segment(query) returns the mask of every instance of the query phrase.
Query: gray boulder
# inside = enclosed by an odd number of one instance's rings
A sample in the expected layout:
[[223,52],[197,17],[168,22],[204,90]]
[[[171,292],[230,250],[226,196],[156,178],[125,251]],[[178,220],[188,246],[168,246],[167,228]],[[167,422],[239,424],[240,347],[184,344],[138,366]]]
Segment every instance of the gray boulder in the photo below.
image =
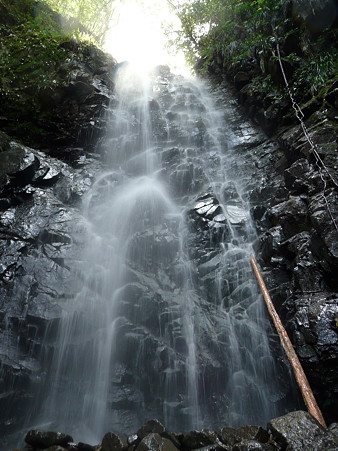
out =
[[268,425],[269,430],[277,442],[281,444],[283,448],[289,451],[316,451],[323,450],[331,451],[338,450],[338,440],[331,431],[324,429],[309,413],[302,411],[296,411],[271,420]]

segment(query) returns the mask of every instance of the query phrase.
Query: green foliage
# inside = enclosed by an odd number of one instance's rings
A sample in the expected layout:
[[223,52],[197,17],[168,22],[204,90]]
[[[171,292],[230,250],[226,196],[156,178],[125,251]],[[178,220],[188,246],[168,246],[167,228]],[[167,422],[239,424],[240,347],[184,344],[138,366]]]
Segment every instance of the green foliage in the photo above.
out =
[[29,0],[0,0],[0,15],[10,18],[16,24],[27,22],[31,22],[48,32],[67,35],[79,41],[86,40],[100,46],[103,44],[114,12],[114,0],[45,0],[41,1]]
[[48,6],[32,0],[0,0],[0,95],[1,115],[7,130],[27,139],[31,136],[42,134],[38,124],[47,119],[50,112],[41,110],[41,98],[50,94],[50,88],[62,85],[65,81],[60,74],[60,67],[70,55],[62,46],[62,42],[69,41],[69,37],[64,34],[60,26],[59,15],[54,13]]
[[320,89],[324,87],[328,81],[338,73],[338,52],[332,51],[313,56],[305,61],[301,60],[294,77],[294,89],[296,93],[300,90],[306,88],[310,89],[311,94],[314,95],[318,93]]
[[56,83],[55,76],[57,67],[64,59],[66,55],[65,51],[60,47],[60,43],[64,41],[64,37],[54,37],[44,31],[40,28],[31,23],[26,24],[21,24],[14,28],[7,34],[3,36],[0,45],[0,76],[2,80],[2,85],[0,88],[3,93],[11,93],[11,95],[19,95],[23,91],[28,90],[33,87],[39,89],[50,85]]
[[337,29],[333,27],[323,30],[319,33],[312,33],[301,16],[292,15],[288,9],[289,2],[282,0],[191,0],[174,5],[183,27],[176,40],[176,44],[182,47],[186,53],[188,61],[198,64],[199,70],[209,71],[211,67],[228,68],[236,64],[252,67],[254,72],[250,88],[275,99],[273,104],[287,98],[287,94],[276,56],[276,45],[279,44],[289,83],[298,102],[317,93],[337,74]]
[[51,86],[59,85],[63,82],[58,74],[58,67],[66,58],[66,51],[59,46],[66,38],[52,35],[43,31],[39,26],[28,22],[12,28],[10,32],[2,36],[0,47],[0,94],[2,110],[8,121],[19,135],[26,136],[36,135],[42,132],[36,124],[46,116],[46,112],[41,112],[39,98],[41,94]]
[[72,34],[75,39],[82,40],[87,40],[99,45],[103,44],[107,32],[114,12],[114,0],[45,0],[46,3],[54,10],[61,14],[63,18],[63,26],[67,32]]

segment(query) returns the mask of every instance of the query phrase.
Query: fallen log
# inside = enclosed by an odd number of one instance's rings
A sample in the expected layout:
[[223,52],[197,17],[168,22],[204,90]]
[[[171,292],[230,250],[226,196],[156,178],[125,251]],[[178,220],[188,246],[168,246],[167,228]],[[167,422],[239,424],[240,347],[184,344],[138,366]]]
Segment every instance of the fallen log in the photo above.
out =
[[274,306],[262,276],[258,268],[257,264],[253,255],[250,255],[250,260],[264,298],[269,313],[273,321],[285,352],[289,360],[298,385],[301,391],[302,396],[309,412],[325,429],[327,427],[324,419],[315,399],[308,381],[295,350]]

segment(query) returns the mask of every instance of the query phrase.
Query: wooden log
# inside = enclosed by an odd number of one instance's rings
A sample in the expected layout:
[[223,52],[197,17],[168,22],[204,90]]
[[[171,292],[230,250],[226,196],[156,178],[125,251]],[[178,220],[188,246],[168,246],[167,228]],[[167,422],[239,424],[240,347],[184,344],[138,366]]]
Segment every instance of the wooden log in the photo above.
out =
[[250,260],[261,290],[270,315],[273,321],[285,352],[289,360],[295,376],[298,385],[305,403],[310,414],[325,428],[327,427],[324,419],[315,399],[308,381],[295,350],[274,306],[262,276],[258,268],[257,264],[253,255],[250,255]]

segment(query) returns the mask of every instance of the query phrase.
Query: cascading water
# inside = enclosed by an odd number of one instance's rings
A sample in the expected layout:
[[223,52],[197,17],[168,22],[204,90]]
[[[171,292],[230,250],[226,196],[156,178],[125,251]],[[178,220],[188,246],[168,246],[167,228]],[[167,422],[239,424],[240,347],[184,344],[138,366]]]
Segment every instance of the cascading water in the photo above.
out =
[[185,430],[198,427],[263,423],[277,413],[273,401],[278,392],[275,361],[269,347],[269,324],[249,266],[251,243],[255,236],[242,188],[246,183],[237,175],[234,152],[231,148],[231,132],[226,127],[221,109],[217,109],[204,83],[173,75],[163,66],[145,82],[126,65],[118,70],[115,89],[118,102],[111,110],[111,126],[101,150],[110,169],[98,177],[84,203],[84,219],[81,227],[86,237],[86,245],[78,264],[76,280],[77,296],[65,305],[51,368],[48,373],[46,387],[41,395],[45,406],[34,421],[49,421],[50,426],[94,443],[108,430],[131,433],[151,417],[157,417],[173,430]]

